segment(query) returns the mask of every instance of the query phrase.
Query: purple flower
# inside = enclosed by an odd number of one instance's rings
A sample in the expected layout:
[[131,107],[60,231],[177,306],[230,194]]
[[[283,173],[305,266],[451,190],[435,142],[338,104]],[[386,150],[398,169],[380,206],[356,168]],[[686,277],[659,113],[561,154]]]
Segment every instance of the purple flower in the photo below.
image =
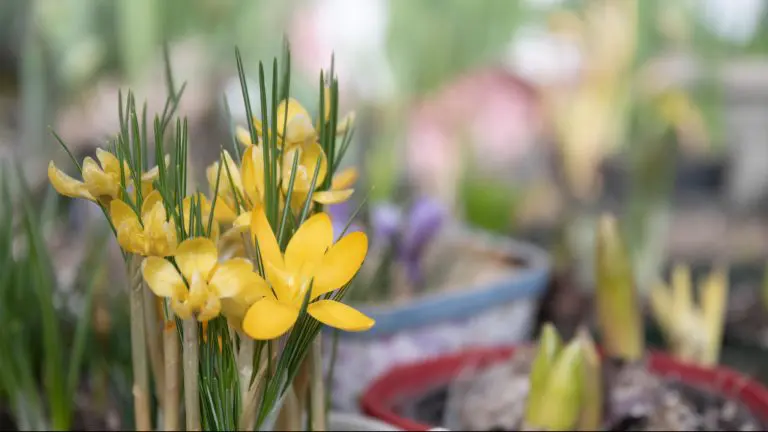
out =
[[424,252],[429,244],[439,232],[447,216],[447,210],[440,202],[427,198],[421,198],[415,202],[408,213],[407,224],[401,240],[399,251],[399,257],[405,264],[411,282],[418,284],[422,283],[423,275],[421,269],[421,260]]
[[393,204],[388,202],[384,202],[373,205],[371,209],[370,218],[373,238],[371,242],[379,247],[385,247],[395,241],[399,234],[401,229],[402,217],[400,208]]
[[[333,228],[334,236],[334,242],[340,238],[344,229],[349,222],[352,213],[350,203],[346,201],[341,203],[330,205],[326,209],[326,211],[330,216]],[[364,231],[360,225],[353,222],[345,232],[348,233],[359,231]]]

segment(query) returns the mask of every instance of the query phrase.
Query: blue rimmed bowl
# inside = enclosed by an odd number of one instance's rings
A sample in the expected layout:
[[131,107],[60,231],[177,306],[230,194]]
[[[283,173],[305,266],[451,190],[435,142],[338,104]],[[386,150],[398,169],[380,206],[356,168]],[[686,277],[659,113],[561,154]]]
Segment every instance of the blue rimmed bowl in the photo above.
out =
[[[492,260],[506,263],[506,268],[479,282],[428,293],[408,301],[382,305],[353,305],[377,321],[370,331],[359,333],[339,333],[336,351],[336,366],[333,385],[333,403],[335,408],[345,410],[358,410],[358,397],[370,381],[391,368],[401,364],[447,354],[473,347],[483,347],[518,343],[528,339],[532,330],[539,301],[543,295],[550,276],[550,259],[546,252],[532,244],[463,228],[450,236],[460,244],[453,243],[453,247],[460,247],[482,260],[485,253]],[[329,343],[325,351],[328,355],[331,351]]]

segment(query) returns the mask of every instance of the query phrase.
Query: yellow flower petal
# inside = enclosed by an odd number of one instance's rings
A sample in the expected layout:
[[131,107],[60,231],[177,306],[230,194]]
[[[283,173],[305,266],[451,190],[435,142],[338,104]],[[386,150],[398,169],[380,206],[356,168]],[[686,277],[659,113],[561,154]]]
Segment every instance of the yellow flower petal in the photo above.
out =
[[119,180],[104,172],[92,158],[86,157],[83,162],[82,173],[84,182],[91,195],[97,198],[105,197],[114,198],[118,196],[120,189]]
[[237,217],[237,215],[233,209],[229,205],[223,197],[219,196],[216,202],[214,209],[214,216],[219,222],[226,223],[231,223],[235,221]]
[[[142,181],[141,184],[141,189],[142,197],[145,197],[152,193],[154,189],[153,183],[150,181]],[[133,196],[134,201],[135,200],[135,196]]]
[[217,263],[218,255],[217,249],[213,241],[207,238],[201,237],[184,240],[178,247],[175,254],[176,261],[182,273],[190,284],[195,271],[207,278],[211,271]]
[[238,330],[242,330],[241,326],[247,310],[255,302],[265,297],[273,297],[273,294],[264,280],[257,276],[258,282],[244,285],[241,291],[234,298],[222,298],[221,303],[222,307],[221,311],[227,318],[230,324]]
[[[250,134],[250,129],[238,126],[237,126],[235,131],[236,137],[238,141],[242,146],[247,147],[253,145]],[[261,140],[262,134],[262,125],[261,120],[254,116],[253,115],[252,119],[256,134],[257,138],[257,142]]]
[[324,294],[340,288],[346,284],[353,278],[360,268],[365,259],[368,248],[368,243],[367,236],[361,232],[353,232],[343,237],[335,244],[331,248],[325,255],[320,266],[315,273],[312,294],[312,300]]
[[86,188],[83,182],[78,181],[58,169],[51,160],[48,167],[48,177],[54,189],[62,195],[74,198],[82,198],[95,201],[94,197],[90,193]]
[[369,330],[375,323],[375,321],[353,308],[337,301],[329,300],[319,300],[308,305],[307,312],[313,317],[322,323],[335,328],[351,332],[357,332]]
[[[232,158],[228,151],[224,151],[223,157],[226,164],[222,169],[221,183],[220,186],[225,184],[227,188],[231,188],[233,184],[237,190],[242,190],[243,184],[238,166]],[[215,187],[216,175],[214,174],[212,186]]]
[[321,185],[325,180],[327,173],[327,158],[321,146],[317,142],[313,142],[312,144],[302,147],[299,163],[305,169],[307,180],[310,184],[313,177],[319,160],[321,165],[318,174],[316,182],[316,186]]
[[252,212],[251,231],[254,241],[254,245],[258,245],[259,250],[263,261],[268,262],[279,269],[284,269],[284,263],[282,255],[274,233],[264,211],[263,206]]
[[214,296],[208,296],[204,304],[200,308],[197,317],[198,321],[203,322],[207,322],[219,316],[221,309],[221,301],[218,297]]
[[[265,188],[264,183],[264,166],[263,151],[260,146],[253,146],[246,149],[243,155],[241,166],[242,185],[241,189],[245,192],[246,198],[249,200],[252,207],[260,205],[262,201]],[[278,166],[277,174],[279,177],[280,171]]]
[[253,144],[250,134],[249,130],[239,126],[237,126],[235,131],[236,137],[238,142],[245,147],[252,146]]
[[259,284],[261,278],[253,272],[253,267],[250,261],[242,258],[233,258],[226,262],[217,266],[210,280],[209,284],[218,295],[219,298],[235,297],[241,291],[244,286],[252,284]]
[[144,196],[144,201],[142,205],[142,219],[152,210],[156,203],[160,203],[162,206],[162,197],[159,191],[155,190],[148,195]]
[[302,224],[291,238],[287,246],[285,254],[285,270],[290,273],[297,274],[307,266],[315,267],[319,264],[324,254],[333,243],[333,229],[331,221],[329,217],[326,213],[318,213],[309,218]]
[[[159,165],[156,165],[148,171],[142,174],[141,179],[142,182],[147,182],[152,183],[159,175]],[[167,168],[170,164],[170,155],[165,155],[164,160],[164,164]]]
[[[193,197],[196,205],[199,201],[200,213],[202,217],[201,224],[205,231],[208,227],[208,225],[211,209],[211,204],[203,193],[198,192],[196,195],[186,197],[183,201],[183,217],[185,229],[189,229],[190,223],[192,204]],[[215,218],[211,228],[211,232],[206,234],[215,242],[218,240],[219,228]],[[193,225],[194,228],[197,225]]]
[[337,132],[336,130],[337,135],[342,135],[346,133],[354,124],[356,117],[356,112],[350,112],[340,121],[338,123],[337,128]]
[[112,200],[110,203],[110,217],[115,228],[118,242],[123,249],[131,253],[144,254],[143,228],[142,228],[138,217],[132,208],[127,204],[120,200]]
[[183,320],[188,319],[192,317],[193,311],[189,304],[184,301],[182,301],[180,297],[171,297],[171,308],[174,312],[176,316]]
[[189,293],[186,302],[194,314],[195,313],[199,313],[202,308],[208,303],[210,297],[213,297],[205,280],[203,275],[198,272],[194,272],[188,280],[189,284]]
[[[297,100],[290,98],[287,102],[283,101],[277,106],[276,120],[279,136],[283,138],[288,144],[303,143],[314,139],[316,135],[310,115],[302,105]],[[287,104],[287,112],[286,109],[286,102]]]
[[174,266],[170,262],[165,259],[157,257],[146,257],[142,263],[142,272],[144,279],[149,287],[157,296],[168,298],[173,297],[179,292],[185,292],[186,290],[183,280]]
[[164,207],[162,201],[153,200],[154,204],[152,208],[147,210],[143,215],[144,231],[149,248],[146,252],[148,255],[159,256],[170,256],[174,254],[177,245],[176,228],[173,220],[167,220],[167,215]]
[[351,188],[357,180],[359,176],[358,170],[354,167],[349,167],[336,174],[333,178],[331,189],[334,190],[339,190]]
[[[113,176],[113,178],[120,178],[121,174],[119,160],[111,153],[98,147],[96,150],[96,155],[101,167],[101,170],[105,173]],[[130,171],[126,162],[124,165],[124,170],[126,177],[130,177]]]
[[243,328],[246,334],[254,339],[261,340],[268,340],[277,338],[287,332],[295,323],[300,309],[279,302],[269,296],[257,301],[248,309],[243,322]]
[[316,202],[322,204],[334,204],[343,202],[350,198],[355,191],[352,189],[346,189],[342,190],[338,190],[320,191],[312,193],[312,199]]
[[219,251],[219,260],[221,261],[229,259],[233,257],[247,257],[244,241],[242,234],[238,229],[233,228],[224,232],[217,244]]
[[233,222],[233,227],[240,232],[245,232],[249,227],[250,229],[250,225],[252,218],[252,212],[244,212],[235,218]]

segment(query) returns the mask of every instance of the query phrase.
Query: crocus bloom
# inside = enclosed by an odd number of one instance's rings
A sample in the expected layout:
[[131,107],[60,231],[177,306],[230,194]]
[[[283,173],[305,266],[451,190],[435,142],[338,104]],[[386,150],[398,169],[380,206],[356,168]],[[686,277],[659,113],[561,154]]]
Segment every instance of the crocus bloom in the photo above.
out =
[[[207,230],[211,211],[211,204],[203,193],[198,193],[194,196],[188,196],[184,198],[182,214],[184,222],[184,229],[189,231],[190,226],[192,203],[193,198],[196,205],[199,203],[200,207],[200,216],[202,216],[201,224],[205,231]],[[209,236],[214,242],[218,242],[220,232],[220,228],[214,213],[214,219],[212,222],[210,232],[206,232],[205,235]],[[218,208],[218,201],[216,205]]]
[[399,255],[401,260],[405,263],[409,278],[414,283],[418,284],[422,282],[421,258],[427,246],[437,234],[445,220],[447,211],[441,204],[433,200],[423,198],[416,201],[409,211],[407,224],[400,244]]
[[[327,173],[327,161],[325,153],[317,142],[306,146],[297,146],[287,151],[283,157],[283,190],[287,195],[293,168],[293,159],[298,156],[297,170],[295,176],[291,201],[294,208],[301,208],[306,200],[315,171],[320,162],[315,188],[319,187],[325,180]],[[356,169],[352,167],[344,170],[335,176],[332,182],[330,190],[326,191],[315,191],[312,195],[312,200],[321,204],[333,204],[345,201],[352,195],[355,190],[351,188],[358,176]]]
[[402,222],[402,212],[400,208],[392,203],[384,202],[372,205],[370,216],[372,232],[373,232],[373,241],[376,247],[380,247],[391,244],[397,237],[400,231]]
[[116,230],[118,242],[122,248],[128,252],[145,256],[157,256],[162,257],[172,255],[177,245],[176,230],[173,220],[169,220],[159,191],[154,190],[143,201],[140,218],[128,204],[116,198],[110,202],[110,216]]
[[233,258],[224,263],[219,263],[216,245],[209,238],[199,237],[183,241],[178,247],[174,256],[179,272],[174,264],[165,259],[157,257],[147,257],[142,264],[142,274],[150,289],[159,297],[170,298],[173,311],[183,320],[195,316],[200,322],[205,322],[219,315],[221,308],[221,300],[234,297],[240,293],[244,286],[259,290],[265,295],[270,291],[266,283],[254,272],[250,261],[240,258]]
[[253,303],[248,310],[243,321],[243,329],[250,337],[260,340],[274,339],[286,333],[295,323],[308,290],[311,290],[307,312],[317,320],[332,327],[347,331],[366,331],[374,325],[374,321],[358,311],[342,303],[329,299],[318,299],[323,295],[343,287],[354,277],[365,259],[368,245],[366,234],[359,232],[348,234],[334,244],[333,239],[333,229],[329,216],[324,213],[315,214],[302,224],[290,240],[283,255],[264,212],[261,208],[253,213],[251,231],[259,248],[267,276],[274,292]]
[[[221,223],[232,223],[237,227],[247,226],[251,218],[250,212],[253,208],[262,204],[264,197],[265,186],[264,181],[264,160],[261,146],[249,146],[243,153],[240,168],[235,164],[228,152],[224,152],[225,167],[222,167],[221,179],[219,181],[219,197],[214,210],[215,216]],[[206,172],[211,192],[215,191],[219,167],[219,161],[208,167]],[[237,213],[235,203],[236,198],[241,208],[241,213]],[[276,175],[280,175],[280,166]]]
[[[69,176],[55,166],[53,160],[48,164],[48,176],[52,185],[57,192],[63,195],[74,198],[81,198],[107,205],[114,199],[121,197],[121,174],[120,161],[111,153],[100,148],[95,151],[98,163],[90,157],[86,157],[83,162],[82,169],[83,181],[79,181]],[[142,175],[142,190],[150,189],[152,182],[159,172],[154,168]],[[131,172],[126,162],[123,163],[123,173],[125,177],[128,189],[131,182]]]
[[[277,143],[279,147],[283,147],[286,141],[288,148],[298,145],[308,145],[317,142],[317,131],[320,127],[319,123],[316,125],[317,129],[313,126],[311,117],[307,110],[295,99],[290,98],[286,101],[282,101],[278,106],[276,114],[277,132],[278,136]],[[353,112],[348,114],[338,122],[336,133],[340,135],[345,133],[354,123],[355,113]],[[249,131],[239,126],[236,130],[236,137],[243,146],[249,147],[253,145]],[[324,116],[326,122],[330,120],[330,89],[325,87]],[[260,144],[262,135],[262,121],[254,117],[252,120],[255,128],[258,142],[256,144]]]
[[230,223],[237,217],[235,199],[236,194],[243,195],[243,186],[240,167],[234,161],[228,152],[224,150],[222,158],[225,164],[221,169],[220,179],[219,176],[219,161],[214,162],[206,170],[206,175],[211,193],[216,193],[217,179],[218,181],[218,195],[215,210],[214,208],[215,217],[221,222],[226,223]]
[[421,266],[421,262],[425,249],[438,233],[446,217],[447,212],[446,208],[436,201],[425,198],[417,199],[404,216],[400,207],[387,202],[375,204],[371,210],[371,226],[374,238],[374,244],[379,248],[394,245],[396,249],[396,259],[405,266],[409,280],[415,284],[421,284],[423,277]]

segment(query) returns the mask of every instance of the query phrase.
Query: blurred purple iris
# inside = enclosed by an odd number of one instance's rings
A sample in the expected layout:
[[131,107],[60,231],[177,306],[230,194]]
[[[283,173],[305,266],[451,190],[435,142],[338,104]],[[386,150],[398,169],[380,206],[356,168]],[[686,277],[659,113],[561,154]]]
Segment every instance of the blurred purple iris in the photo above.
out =
[[446,218],[447,212],[445,207],[440,203],[434,200],[423,198],[416,201],[409,210],[408,217],[404,227],[398,252],[400,258],[405,265],[408,276],[411,282],[416,285],[423,284],[423,273],[421,267],[421,263],[424,252],[429,244],[439,232]]
[[[352,215],[353,210],[349,201],[347,201],[340,203],[331,205],[325,208],[331,219],[333,228],[334,242],[340,238],[344,229],[349,222],[350,218]],[[345,234],[358,231],[363,231],[362,227],[353,221],[350,225]]]
[[[383,202],[372,205],[370,211],[370,220],[371,244],[373,248],[384,249],[393,248],[396,260],[405,266],[407,275],[411,283],[415,285],[422,285],[424,277],[421,262],[426,248],[439,232],[447,217],[447,209],[440,202],[426,198],[419,198],[403,215],[403,209],[389,202]],[[351,216],[352,207],[349,202],[328,206],[334,228],[334,234],[337,239]],[[349,232],[363,230],[360,226],[354,223],[350,227]]]

